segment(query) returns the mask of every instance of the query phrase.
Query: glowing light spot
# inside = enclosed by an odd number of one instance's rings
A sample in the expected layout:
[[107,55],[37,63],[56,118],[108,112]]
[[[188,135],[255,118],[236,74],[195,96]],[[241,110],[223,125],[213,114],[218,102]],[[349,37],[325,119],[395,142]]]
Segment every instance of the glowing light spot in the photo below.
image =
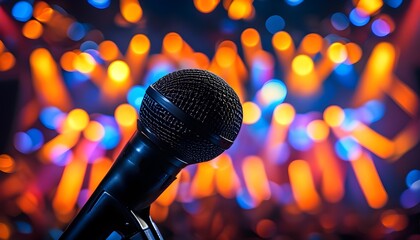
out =
[[328,107],[324,110],[323,117],[324,121],[330,126],[332,127],[336,127],[340,126],[343,122],[345,118],[345,115],[343,109],[338,106],[334,105]]
[[83,134],[85,138],[91,141],[95,142],[100,141],[103,137],[105,133],[104,126],[103,128],[102,124],[96,121],[90,121],[86,128],[84,129]]
[[403,230],[407,227],[408,223],[408,219],[407,216],[404,215],[399,213],[394,210],[387,210],[381,214],[381,222],[383,225],[384,226],[395,231],[399,231]]
[[117,122],[118,123],[122,126],[127,127],[131,126],[135,124],[137,119],[137,112],[135,108],[128,104],[120,104],[116,109],[114,114]]
[[16,149],[20,152],[25,153],[30,153],[32,148],[32,142],[30,137],[27,133],[23,132],[17,132],[14,137],[14,145]]
[[268,17],[265,23],[266,28],[270,33],[274,34],[284,29],[285,25],[285,21],[284,20],[281,16],[275,15]]
[[275,79],[269,81],[264,84],[260,91],[261,97],[264,104],[279,104],[284,101],[285,98],[287,94],[287,90],[286,86],[282,81]]
[[39,22],[36,20],[31,20],[27,22],[26,22],[22,29],[22,32],[24,36],[30,39],[37,39],[42,35],[43,31],[43,27],[40,22]]
[[275,48],[281,51],[283,51],[290,48],[292,45],[293,40],[292,39],[290,35],[287,32],[281,31],[274,34],[272,39],[272,43]]
[[241,35],[241,40],[245,46],[252,47],[253,47],[260,43],[260,38],[259,34],[257,30],[253,28],[249,28],[245,30],[244,30]]
[[274,109],[273,116],[274,114],[274,120],[278,123],[282,125],[288,125],[293,122],[296,113],[294,108],[291,104],[287,103],[282,103]]
[[131,23],[135,23],[139,21],[141,18],[143,14],[143,11],[138,1],[136,0],[122,0],[121,2],[120,0],[120,5],[121,13],[125,20],[126,20]]
[[117,46],[113,41],[107,40],[99,44],[98,49],[99,52],[102,58],[103,59],[109,61],[116,59],[119,53],[119,50]]
[[166,35],[163,40],[163,48],[168,52],[173,54],[181,52],[183,45],[183,41],[181,37],[178,33],[172,32]]
[[64,117],[64,113],[62,111],[55,107],[47,107],[43,109],[42,110],[39,117],[42,124],[46,127],[53,130],[58,129]]
[[325,140],[328,137],[329,133],[329,128],[327,124],[322,120],[314,120],[307,125],[307,129],[308,135],[311,139],[317,142]]
[[299,55],[295,57],[292,62],[292,68],[295,73],[302,76],[307,75],[313,71],[314,65],[313,61],[309,56],[305,55]]
[[0,222],[0,239],[9,239],[11,234],[10,226],[7,224],[3,222]]
[[96,65],[96,61],[95,60],[90,54],[84,52],[79,54],[78,54],[73,63],[74,68],[78,71],[86,74],[91,73],[94,69]]
[[318,34],[314,33],[310,33],[304,37],[301,43],[301,46],[302,50],[309,54],[315,54],[321,51],[323,44],[323,38]]
[[[1,154],[0,157],[0,171],[6,173],[11,173],[14,171],[15,167],[15,161],[10,155],[6,154]],[[1,224],[0,227],[0,233],[2,232],[1,229]],[[1,236],[0,238],[1,240]]]
[[346,29],[349,25],[349,21],[347,17],[347,16],[342,13],[334,13],[331,17],[331,23],[334,28],[341,31]]
[[236,53],[232,48],[228,47],[220,47],[217,51],[215,57],[217,64],[222,67],[227,68],[232,66],[233,65],[236,58]]
[[71,129],[78,131],[80,131],[86,128],[89,122],[89,116],[85,110],[81,109],[77,108],[79,109],[74,109],[68,113],[68,115],[66,121]]
[[150,41],[146,35],[142,34],[138,34],[134,36],[131,41],[133,51],[137,54],[145,54],[150,48]]
[[251,102],[246,102],[242,104],[243,110],[243,123],[246,124],[253,124],[257,122],[260,119],[261,115],[261,111],[259,107],[255,103]]
[[309,149],[313,144],[313,143],[309,136],[305,127],[303,126],[299,126],[297,127],[293,127],[289,130],[288,135],[288,139],[291,146],[295,149],[301,151],[305,151]]
[[393,8],[397,8],[402,4],[403,0],[385,0],[385,1],[389,6]]
[[252,6],[250,2],[246,0],[234,0],[229,7],[228,11],[228,15],[231,19],[238,20],[240,19],[249,17],[252,12]]
[[350,12],[349,17],[349,18],[352,24],[356,26],[362,26],[366,25],[369,21],[370,20],[370,16],[362,10],[355,8]]
[[54,10],[46,3],[42,1],[40,1],[36,3],[34,8],[33,13],[34,18],[43,23],[48,22],[51,18],[54,12]]
[[67,34],[69,38],[75,41],[78,41],[82,39],[86,34],[86,30],[83,24],[76,22],[75,22],[71,24],[68,29]]
[[383,37],[388,35],[391,31],[391,28],[389,24],[385,21],[381,19],[377,19],[374,21],[373,22],[371,26],[371,29],[374,34],[379,37]]
[[332,44],[331,44],[328,49],[328,56],[332,62],[336,63],[340,63],[344,62],[347,58],[347,51],[345,45],[341,44],[343,43],[336,42]]
[[357,63],[361,58],[362,56],[362,49],[356,44],[351,42],[346,44],[345,44],[347,51],[347,56],[348,54],[347,61],[351,64]]
[[[405,181],[408,188],[412,188],[415,189],[415,185],[416,183],[419,184],[420,182],[420,170],[414,169],[415,170],[411,170],[407,175]],[[420,187],[419,189],[416,190],[420,190]]]
[[368,123],[372,123],[375,122],[379,120],[384,116],[386,108],[385,107],[384,103],[381,102],[377,100],[370,100],[372,101],[368,101],[363,107],[364,110],[366,110],[365,115],[363,116],[365,121],[366,120]]
[[12,11],[12,15],[15,19],[19,21],[24,22],[28,21],[30,19],[32,15],[33,9],[32,5],[28,2],[24,1],[19,1],[13,6]]
[[286,3],[291,6],[296,6],[302,3],[304,1],[302,0],[285,0]]
[[137,85],[138,86],[134,86],[128,91],[127,96],[127,102],[131,105],[136,109],[140,109],[141,103],[145,94],[145,88]]
[[352,161],[358,159],[362,154],[362,149],[358,142],[352,137],[344,137],[337,141],[335,145],[335,150],[338,156],[342,159],[348,161]]
[[220,0],[194,0],[193,3],[197,10],[203,13],[209,13],[213,11],[216,7],[219,4]]
[[120,60],[116,60],[109,65],[108,70],[108,75],[113,81],[118,82],[122,82],[128,79],[130,72],[130,70],[128,66],[124,61]]
[[5,71],[9,70],[15,66],[16,60],[14,56],[9,52],[2,52],[4,53],[0,53],[0,71]]
[[75,70],[73,62],[74,62],[77,57],[77,55],[76,53],[72,51],[68,51],[63,54],[60,59],[60,64],[62,68],[66,71],[73,71]]
[[29,137],[30,137],[32,145],[31,148],[32,151],[38,150],[43,144],[44,143],[44,139],[43,135],[41,131],[35,128],[31,128],[33,129],[30,129],[26,132]]
[[108,7],[109,7],[110,3],[110,0],[88,0],[88,3],[94,7],[100,9],[104,9]]

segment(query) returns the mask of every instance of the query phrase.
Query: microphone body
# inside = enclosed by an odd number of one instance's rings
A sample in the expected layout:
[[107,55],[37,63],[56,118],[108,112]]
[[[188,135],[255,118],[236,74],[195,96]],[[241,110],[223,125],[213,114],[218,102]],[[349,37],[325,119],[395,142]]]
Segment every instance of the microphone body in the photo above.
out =
[[148,214],[150,205],[176,178],[176,176],[186,164],[179,159],[168,154],[154,143],[149,140],[141,131],[137,131],[124,148],[105,177],[75,218],[62,235],[60,239],[105,239],[114,231],[129,239],[141,230],[146,232],[150,230],[155,239],[161,238],[158,231],[153,231],[154,225]]
[[191,69],[185,69],[166,75],[147,88],[140,108],[137,130],[120,154],[107,174],[84,206],[59,239],[106,239],[112,232],[117,232],[125,239],[163,239],[149,215],[150,205],[176,178],[181,169],[185,166],[210,160],[214,158],[230,147],[239,132],[242,121],[242,108],[238,97],[232,88],[221,78],[205,70]]

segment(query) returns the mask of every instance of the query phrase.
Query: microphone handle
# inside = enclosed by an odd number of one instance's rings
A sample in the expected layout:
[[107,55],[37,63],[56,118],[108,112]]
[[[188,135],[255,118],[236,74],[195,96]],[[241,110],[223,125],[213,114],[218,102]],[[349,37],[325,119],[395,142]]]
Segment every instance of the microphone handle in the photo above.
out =
[[[141,131],[137,131],[132,137],[120,154],[109,171],[80,211],[60,237],[61,240],[70,239],[106,239],[111,233],[115,231],[120,234],[126,239],[161,239],[160,233],[154,225],[150,218],[149,213],[150,204],[176,179],[176,176],[186,164],[180,160],[161,149],[144,135]],[[138,234],[142,232],[145,236],[149,235],[148,238],[138,238]],[[150,231],[154,238],[150,238]]]

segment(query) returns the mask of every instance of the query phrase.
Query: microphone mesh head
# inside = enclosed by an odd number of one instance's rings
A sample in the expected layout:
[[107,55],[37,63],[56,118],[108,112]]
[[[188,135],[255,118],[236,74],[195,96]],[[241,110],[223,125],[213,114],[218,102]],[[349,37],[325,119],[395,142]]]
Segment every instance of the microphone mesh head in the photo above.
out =
[[[207,129],[210,133],[215,134],[231,141],[235,139],[239,132],[242,122],[242,108],[238,97],[234,91],[223,79],[212,73],[204,70],[192,69],[184,69],[168,74],[160,79],[152,85],[158,92],[191,117],[201,123],[203,128]],[[165,147],[175,152],[177,157],[190,164],[211,160],[222,153],[224,149],[210,142],[207,136],[201,136],[196,132],[191,129],[183,122],[175,117],[152,98],[146,94],[141,105],[140,112],[140,123],[149,130],[166,145]]]

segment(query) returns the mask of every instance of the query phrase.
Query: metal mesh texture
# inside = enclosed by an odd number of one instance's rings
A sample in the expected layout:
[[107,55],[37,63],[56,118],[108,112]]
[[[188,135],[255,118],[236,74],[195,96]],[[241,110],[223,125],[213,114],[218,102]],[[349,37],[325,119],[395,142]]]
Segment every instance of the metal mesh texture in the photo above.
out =
[[[193,118],[201,122],[203,127],[220,136],[233,141],[239,133],[242,121],[242,108],[238,97],[231,87],[222,79],[216,75],[205,70],[191,69],[184,69],[169,74],[163,77],[153,84],[154,88],[168,99],[175,105]],[[174,151],[179,158],[191,164],[210,160],[221,154],[224,150],[185,126],[185,124],[176,118],[146,94],[143,100],[140,110],[140,124],[147,128],[152,132],[173,151]]]

